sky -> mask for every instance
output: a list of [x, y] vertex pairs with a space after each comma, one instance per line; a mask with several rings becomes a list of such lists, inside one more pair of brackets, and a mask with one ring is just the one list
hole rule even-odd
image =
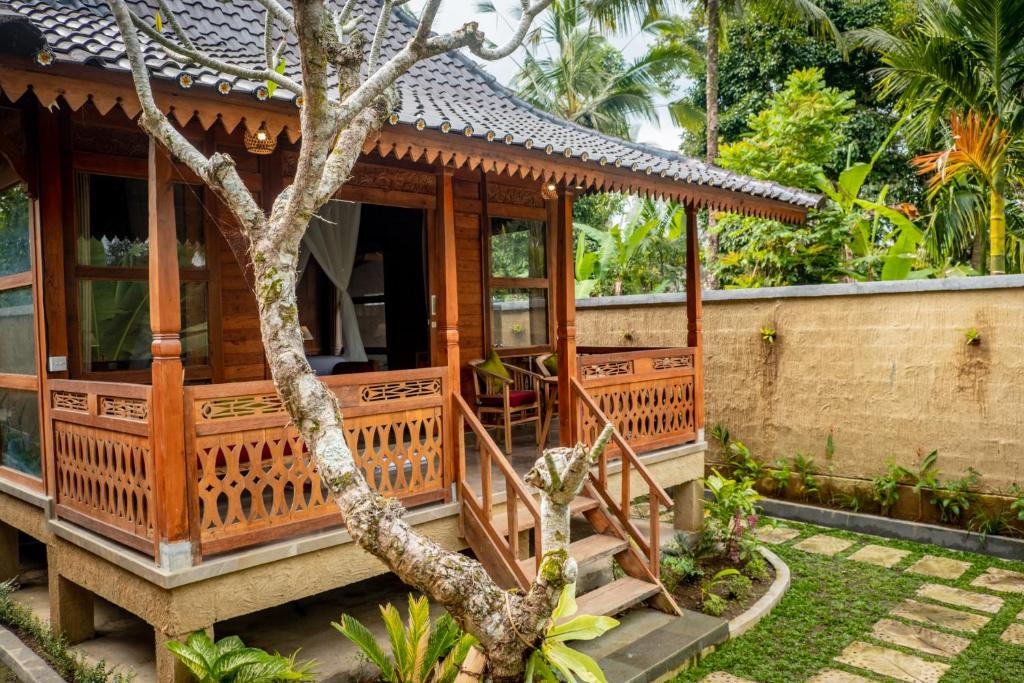
[[[478, 21], [482, 30], [494, 43], [503, 43], [510, 35], [517, 22], [515, 10], [520, 6], [517, 0], [492, 0], [499, 11], [495, 14], [483, 13], [476, 9], [476, 2], [472, 0], [444, 0], [434, 26], [435, 32], [445, 32], [455, 29], [472, 20]], [[638, 120], [639, 129], [635, 135], [637, 141], [674, 151], [678, 150], [682, 130], [672, 125], [664, 102], [660, 102], [658, 108], [660, 120], [658, 124]], [[608, 37], [610, 42], [623, 53], [627, 60], [635, 59], [644, 53], [652, 41], [650, 36], [641, 33], [634, 35], [614, 35]], [[484, 62], [477, 58], [473, 59], [504, 84], [510, 85], [517, 69], [524, 48], [520, 48], [509, 57], [495, 62]], [[426, 0], [411, 0], [408, 6], [417, 17]]]

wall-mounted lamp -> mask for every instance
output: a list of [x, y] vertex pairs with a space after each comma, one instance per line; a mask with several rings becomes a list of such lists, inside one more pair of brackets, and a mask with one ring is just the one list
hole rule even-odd
[[251, 154], [268, 155], [273, 153], [276, 147], [276, 139], [271, 134], [267, 128], [265, 123], [261, 123], [259, 128], [254, 134], [245, 129], [243, 136], [245, 147]]

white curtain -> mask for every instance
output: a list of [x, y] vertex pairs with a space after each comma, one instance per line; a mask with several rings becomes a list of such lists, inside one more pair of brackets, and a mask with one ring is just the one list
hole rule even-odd
[[311, 257], [316, 260], [338, 291], [338, 306], [335, 312], [334, 354], [339, 355], [343, 347], [346, 359], [350, 361], [366, 361], [367, 357], [361, 338], [354, 304], [348, 292], [348, 287], [353, 268], [359, 232], [361, 205], [356, 203], [331, 200], [319, 210], [319, 217], [311, 221], [303, 239], [299, 262], [300, 274]]

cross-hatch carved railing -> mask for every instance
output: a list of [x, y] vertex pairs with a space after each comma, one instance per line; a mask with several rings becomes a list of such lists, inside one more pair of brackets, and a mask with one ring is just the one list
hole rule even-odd
[[[589, 353], [580, 355], [578, 363], [580, 384], [594, 400], [596, 405], [638, 453], [692, 441], [696, 437], [695, 408], [695, 354], [692, 348], [667, 348], [607, 353]], [[594, 412], [578, 406], [578, 423], [581, 437], [590, 443], [596, 437], [603, 425], [595, 418]]]
[[56, 512], [58, 517], [74, 522], [144, 552], [153, 553], [156, 542], [154, 500], [154, 476], [149, 433], [150, 386], [86, 381], [51, 380], [48, 384], [51, 430], [55, 464]]
[[[187, 387], [185, 395], [188, 463], [195, 488], [192, 515], [204, 556], [342, 523], [337, 507], [330, 501], [300, 436], [292, 425], [271, 381]], [[445, 418], [446, 371], [441, 368], [323, 377], [340, 402], [347, 441], [368, 482], [384, 495], [399, 498], [407, 506], [449, 498], [452, 471], [445, 448], [450, 439]]]

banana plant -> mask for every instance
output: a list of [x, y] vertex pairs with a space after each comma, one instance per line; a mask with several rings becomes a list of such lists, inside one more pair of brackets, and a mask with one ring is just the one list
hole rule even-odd
[[[910, 277], [919, 248], [926, 235], [905, 215], [912, 212], [909, 207], [901, 209], [889, 206], [885, 203], [889, 187], [884, 185], [873, 200], [860, 197], [863, 186], [882, 152], [900, 128], [898, 123], [870, 161], [848, 165], [835, 184], [820, 174], [817, 179], [818, 186], [832, 201], [844, 220], [848, 222], [851, 235], [849, 245], [857, 262], [866, 265], [866, 274], [851, 272], [851, 276], [857, 279], [874, 279], [874, 264], [880, 262], [882, 266], [880, 275], [882, 280], [901, 280]], [[882, 219], [887, 220], [893, 227], [893, 233], [883, 240]]]
[[606, 677], [594, 659], [566, 645], [567, 640], [593, 640], [619, 624], [616, 619], [604, 616], [581, 615], [566, 621], [562, 620], [575, 614], [578, 608], [575, 599], [575, 583], [564, 588], [539, 647], [533, 651], [527, 664], [524, 682], [560, 683], [559, 675], [567, 683], [607, 683]]
[[343, 614], [340, 623], [333, 622], [332, 626], [357, 646], [380, 671], [384, 683], [451, 683], [459, 673], [459, 669], [476, 640], [473, 636], [463, 633], [448, 613], [443, 614], [431, 627], [428, 599], [424, 596], [416, 600], [410, 593], [408, 625], [404, 625], [397, 609], [390, 603], [380, 608], [391, 645], [391, 656], [387, 655], [368, 628], [349, 615]]
[[172, 641], [165, 646], [184, 664], [200, 683], [271, 683], [279, 681], [311, 681], [313, 662], [296, 664], [296, 654], [288, 657], [277, 654], [270, 654], [258, 648], [247, 647], [238, 636], [230, 636], [214, 642], [204, 631], [196, 631], [183, 643]]

